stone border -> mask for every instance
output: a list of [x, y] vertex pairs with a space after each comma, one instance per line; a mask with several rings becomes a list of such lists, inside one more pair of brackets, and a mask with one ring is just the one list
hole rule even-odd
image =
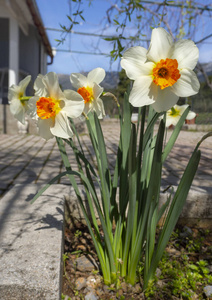
[[70, 187], [62, 185], [53, 185], [31, 206], [30, 201], [38, 189], [38, 185], [33, 184], [27, 185], [17, 185], [10, 190], [0, 201], [0, 298], [2, 300], [21, 300], [28, 299], [53, 300], [61, 300], [62, 260], [64, 237], [64, 193], [69, 193]]

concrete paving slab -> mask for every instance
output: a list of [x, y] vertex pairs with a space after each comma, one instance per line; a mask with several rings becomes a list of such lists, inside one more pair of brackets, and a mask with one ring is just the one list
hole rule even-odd
[[28, 185], [16, 185], [0, 200], [0, 300], [18, 300], [33, 299], [48, 300], [61, 299], [61, 286], [62, 270], [61, 266], [63, 250], [64, 212], [64, 193], [69, 193], [69, 187], [61, 185], [53, 185], [31, 206], [30, 201], [38, 189], [38, 185], [32, 184]]

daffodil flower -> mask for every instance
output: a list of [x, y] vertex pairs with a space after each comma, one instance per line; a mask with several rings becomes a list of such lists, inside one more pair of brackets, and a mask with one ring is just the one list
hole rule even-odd
[[70, 77], [70, 80], [72, 85], [83, 98], [84, 100], [85, 105], [84, 112], [86, 115], [91, 111], [95, 111], [99, 119], [103, 118], [105, 115], [104, 107], [103, 102], [100, 97], [103, 91], [103, 88], [99, 85], [103, 80], [105, 76], [105, 73], [104, 69], [100, 68], [95, 68], [97, 69], [94, 69], [88, 73], [87, 77], [79, 73], [72, 73]]
[[[166, 116], [166, 127], [168, 127], [172, 125], [176, 126], [180, 118], [186, 109], [189, 105], [181, 105], [183, 106], [174, 105], [171, 109], [167, 111]], [[195, 118], [196, 117], [196, 113], [191, 111], [189, 111], [188, 116], [187, 114], [186, 120], [191, 120]]]
[[10, 110], [14, 117], [23, 124], [25, 124], [25, 116], [28, 109], [28, 103], [29, 97], [26, 97], [25, 92], [28, 85], [31, 79], [31, 75], [29, 75], [21, 81], [20, 82], [18, 85], [13, 85], [9, 88], [8, 97], [10, 106]]
[[39, 74], [35, 81], [34, 86], [35, 92], [35, 96], [29, 100], [29, 114], [38, 121], [37, 122], [39, 133], [43, 138], [47, 140], [55, 136], [67, 139], [73, 136], [73, 133], [70, 126], [69, 122], [68, 117], [72, 118], [76, 118], [80, 116], [83, 111], [84, 107], [84, 103], [83, 99], [77, 92], [70, 90], [66, 90], [62, 91], [59, 86], [57, 75], [53, 71], [44, 76]]
[[155, 28], [152, 32], [150, 45], [148, 50], [142, 47], [138, 46], [130, 48], [124, 53], [121, 62], [122, 69], [125, 69], [127, 76], [134, 81], [133, 87], [129, 99], [131, 104], [136, 107], [140, 107], [146, 105], [152, 105], [155, 111], [159, 112], [166, 111], [175, 105], [180, 97], [187, 97], [198, 93], [200, 85], [196, 75], [193, 70], [197, 63], [199, 55], [199, 51], [195, 44], [190, 40], [180, 40], [174, 43], [171, 36], [164, 28]]

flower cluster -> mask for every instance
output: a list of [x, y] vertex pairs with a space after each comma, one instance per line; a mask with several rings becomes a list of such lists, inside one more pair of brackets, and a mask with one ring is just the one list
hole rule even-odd
[[[171, 35], [162, 28], [157, 28], [152, 31], [151, 43], [148, 50], [139, 46], [133, 47], [127, 50], [122, 57], [121, 64], [122, 68], [125, 69], [127, 76], [134, 81], [133, 87], [130, 93], [129, 102], [136, 107], [151, 105], [156, 112], [160, 112], [167, 111], [167, 126], [176, 124], [186, 107], [175, 106], [180, 97], [187, 97], [196, 94], [200, 87], [199, 82], [193, 70], [196, 65], [199, 55], [198, 49], [192, 41], [188, 40], [181, 40], [173, 42]], [[100, 84], [105, 77], [105, 71], [101, 68], [97, 68], [89, 72], [87, 76], [79, 73], [72, 73], [70, 79], [72, 86], [77, 90], [75, 91], [69, 89], [62, 91], [59, 85], [57, 75], [51, 72], [44, 76], [39, 74], [34, 84], [35, 95], [31, 97], [25, 97], [25, 91], [32, 76], [28, 76], [17, 85], [13, 85], [9, 90], [9, 99], [11, 112], [18, 120], [24, 124], [25, 120], [25, 114], [27, 114], [36, 120], [38, 128], [39, 134], [47, 140], [55, 136], [61, 137], [66, 139], [72, 137], [73, 133], [70, 126], [69, 118], [78, 118], [83, 112], [87, 115], [90, 112], [95, 111], [99, 120], [105, 116], [104, 106], [100, 97], [104, 91]], [[190, 114], [187, 119], [192, 115]]]
[[73, 119], [81, 116], [83, 112], [86, 114], [91, 111], [95, 110], [99, 118], [103, 118], [105, 114], [102, 100], [100, 99], [103, 89], [99, 84], [105, 78], [105, 72], [102, 68], [97, 68], [89, 72], [87, 77], [81, 74], [73, 73], [70, 78], [72, 85], [78, 90], [76, 91], [69, 89], [62, 91], [59, 85], [57, 76], [53, 71], [44, 76], [40, 74], [37, 77], [34, 83], [34, 96], [30, 97], [26, 97], [25, 94], [26, 89], [32, 77], [28, 76], [17, 85], [14, 85], [10, 87], [8, 96], [10, 104], [10, 108], [11, 112], [17, 120], [24, 124], [26, 114], [36, 121], [39, 133], [44, 139], [48, 140], [54, 136], [56, 136], [67, 139], [73, 136], [73, 133], [69, 122], [69, 118]]

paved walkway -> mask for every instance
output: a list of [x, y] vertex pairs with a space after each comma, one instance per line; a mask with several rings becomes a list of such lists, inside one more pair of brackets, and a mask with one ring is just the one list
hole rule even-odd
[[[38, 136], [28, 135], [0, 135], [0, 196], [3, 196], [7, 190], [11, 189], [14, 185], [19, 183], [23, 184], [27, 184], [31, 183], [40, 184], [46, 183], [60, 172], [64, 171], [64, 169], [55, 138], [47, 142]], [[163, 172], [163, 179], [162, 184], [164, 187], [171, 184], [176, 185], [179, 181], [188, 160], [196, 144], [205, 133], [201, 132], [182, 131], [176, 143], [165, 164]], [[202, 143], [201, 147], [202, 155], [198, 171], [193, 182], [192, 189], [203, 189], [207, 192], [212, 193], [212, 136]], [[110, 120], [108, 121], [103, 121], [102, 124], [108, 152], [109, 164], [112, 168], [114, 166], [116, 153], [119, 137], [119, 124], [117, 120]], [[86, 134], [82, 134], [81, 139], [86, 153], [90, 159], [93, 159], [92, 153], [92, 149], [89, 138]], [[72, 163], [72, 167], [76, 166], [73, 153], [68, 151]], [[69, 184], [68, 178], [64, 177], [57, 183]], [[170, 135], [171, 131], [167, 133]]]

